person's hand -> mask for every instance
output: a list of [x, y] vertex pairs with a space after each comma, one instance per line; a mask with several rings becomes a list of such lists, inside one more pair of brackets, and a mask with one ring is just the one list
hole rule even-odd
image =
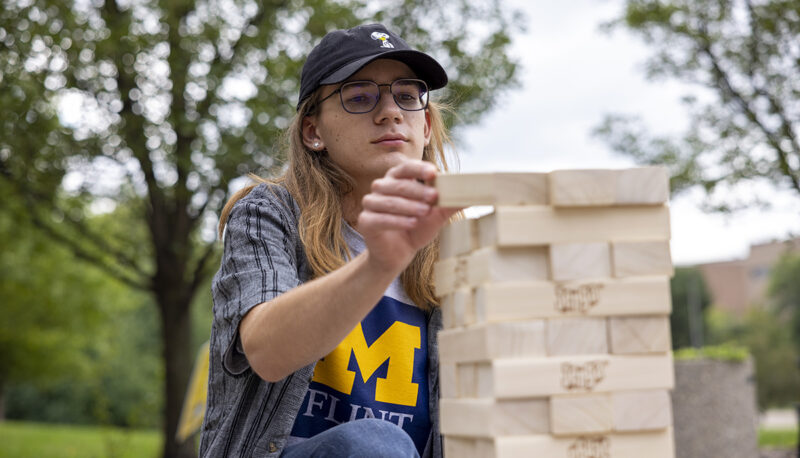
[[434, 239], [440, 229], [458, 209], [434, 206], [439, 196], [436, 189], [430, 185], [437, 175], [436, 167], [429, 162], [418, 160], [409, 160], [389, 169], [384, 177], [376, 180], [372, 183], [371, 190], [362, 200], [363, 209], [358, 218], [357, 229], [364, 236], [370, 262], [377, 268], [394, 271], [398, 274], [410, 263], [416, 252]]

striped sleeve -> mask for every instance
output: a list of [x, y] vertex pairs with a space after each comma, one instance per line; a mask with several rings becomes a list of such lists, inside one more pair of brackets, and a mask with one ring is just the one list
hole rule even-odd
[[212, 283], [215, 321], [219, 327], [217, 351], [224, 351], [222, 358], [224, 369], [232, 375], [240, 375], [248, 369], [249, 365], [242, 351], [238, 331], [239, 324], [248, 311], [257, 305], [268, 301], [300, 284], [297, 254], [295, 250], [295, 226], [290, 224], [285, 209], [276, 201], [244, 198], [235, 205], [227, 222], [221, 266]]

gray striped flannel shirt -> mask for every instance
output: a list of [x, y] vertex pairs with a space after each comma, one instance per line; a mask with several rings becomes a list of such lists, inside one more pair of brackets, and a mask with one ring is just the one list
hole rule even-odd
[[[245, 197], [235, 204], [227, 222], [221, 266], [212, 283], [214, 307], [210, 344], [210, 363], [207, 407], [201, 435], [200, 457], [278, 457], [285, 445], [313, 375], [314, 364], [309, 365], [275, 383], [265, 382], [251, 369], [242, 351], [238, 333], [238, 326], [243, 316], [254, 306], [270, 300], [308, 280], [312, 274], [297, 229], [299, 208], [288, 192], [282, 186], [262, 184], [256, 187]], [[437, 307], [428, 314], [428, 385], [432, 431], [422, 457], [440, 458], [443, 452], [438, 420], [438, 367], [436, 334], [441, 327], [441, 314]]]

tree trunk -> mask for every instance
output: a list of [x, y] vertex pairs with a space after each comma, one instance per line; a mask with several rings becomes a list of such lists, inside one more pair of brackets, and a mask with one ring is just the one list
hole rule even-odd
[[194, 441], [188, 440], [182, 444], [177, 441], [176, 434], [191, 370], [193, 352], [191, 348], [191, 331], [190, 298], [182, 298], [178, 293], [180, 286], [176, 285], [168, 291], [161, 291], [156, 294], [161, 314], [162, 339], [163, 345], [163, 359], [165, 371], [165, 414], [163, 428], [164, 437], [163, 452], [163, 458], [183, 458], [196, 457], [197, 453]]

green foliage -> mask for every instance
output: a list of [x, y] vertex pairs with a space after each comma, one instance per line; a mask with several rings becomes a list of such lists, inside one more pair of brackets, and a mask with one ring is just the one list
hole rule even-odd
[[0, 394], [5, 384], [24, 381], [29, 382], [43, 381], [67, 371], [77, 374], [88, 373], [87, 359], [83, 353], [92, 343], [92, 335], [97, 332], [102, 323], [103, 313], [89, 292], [99, 292], [107, 279], [103, 274], [76, 262], [71, 253], [35, 232], [26, 219], [17, 217], [19, 208], [14, 208], [11, 202], [6, 202], [4, 212], [0, 212], [0, 282], [0, 296], [3, 302], [3, 312], [0, 316]]
[[[499, 2], [407, 0], [322, 0], [288, 1], [218, 0], [67, 2], [55, 0], [8, 0], [0, 10], [0, 106], [14, 108], [0, 111], [0, 182], [6, 183], [3, 194], [26, 208], [17, 214], [33, 221], [44, 232], [125, 285], [150, 294], [159, 312], [163, 343], [168, 391], [165, 400], [166, 455], [180, 454], [173, 438], [193, 355], [190, 305], [214, 268], [218, 247], [210, 242], [221, 207], [230, 195], [232, 181], [251, 172], [266, 175], [279, 171], [285, 159], [280, 136], [294, 114], [302, 59], [325, 32], [373, 21], [382, 22], [441, 61], [452, 79], [447, 96], [459, 115], [449, 123], [473, 123], [493, 106], [499, 94], [515, 85], [516, 64], [508, 55], [511, 39], [520, 29], [520, 18], [503, 10]], [[14, 306], [36, 308], [42, 321], [50, 316], [28, 299]], [[122, 208], [100, 219], [91, 208]], [[124, 358], [123, 350], [99, 347], [99, 360], [116, 351]], [[83, 333], [69, 344], [89, 339], [92, 333]], [[43, 291], [47, 285], [39, 284], [27, 291]], [[6, 342], [25, 340], [21, 334]], [[36, 341], [59, 346], [42, 337]], [[100, 377], [96, 386], [106, 386]], [[15, 357], [16, 366], [25, 358]]]
[[156, 431], [102, 427], [57, 426], [23, 422], [11, 422], [7, 421], [0, 424], [0, 458], [112, 458], [150, 458], [158, 456], [161, 439]]
[[[701, 273], [697, 268], [677, 267], [671, 281], [671, 292], [673, 308], [670, 316], [673, 348], [682, 348], [692, 346], [693, 342], [691, 336], [693, 331], [692, 326], [698, 326], [694, 331], [700, 341], [695, 343], [699, 345], [703, 344], [703, 338], [707, 333], [704, 317], [705, 310], [710, 306], [710, 297]], [[695, 317], [691, 314], [694, 307], [697, 311]]]
[[793, 255], [786, 255], [782, 257], [772, 270], [768, 289], [770, 298], [775, 307], [783, 316], [787, 316], [791, 323], [792, 337], [797, 348], [800, 350], [800, 255], [795, 254]]
[[746, 347], [752, 355], [755, 363], [759, 405], [762, 409], [790, 405], [797, 401], [797, 394], [800, 390], [800, 369], [797, 365], [798, 353], [792, 341], [790, 328], [780, 316], [769, 309], [754, 308], [743, 318], [736, 317], [720, 310], [712, 309], [708, 312], [707, 320], [710, 332], [710, 341], [714, 343], [727, 343]]
[[[4, 300], [4, 312], [0, 321], [0, 372], [5, 383], [1, 385], [5, 392], [7, 416], [11, 418], [57, 422], [94, 423], [153, 427], [159, 425], [159, 414], [163, 408], [162, 393], [158, 388], [163, 378], [160, 362], [160, 343], [157, 314], [146, 295], [131, 291], [92, 266], [77, 259], [63, 247], [33, 230], [25, 219], [15, 218], [13, 212], [0, 214], [0, 264], [7, 275], [0, 276], [0, 292]], [[120, 206], [117, 219], [110, 217], [97, 218], [92, 224], [98, 227], [124, 220]]]
[[724, 344], [695, 348], [692, 347], [680, 349], [674, 352], [674, 358], [678, 360], [684, 360], [707, 359], [729, 362], [744, 362], [750, 355], [748, 349], [739, 345], [729, 344]]
[[754, 193], [748, 193], [748, 199], [735, 199], [729, 191], [741, 185], [761, 185], [767, 183], [780, 189], [792, 189], [800, 198], [800, 119], [796, 115], [800, 107], [800, 70], [797, 48], [790, 45], [800, 40], [800, 0], [767, 0], [759, 2], [746, 2], [727, 0], [626, 0], [623, 15], [606, 26], [610, 28], [624, 28], [643, 38], [653, 52], [647, 64], [647, 75], [652, 78], [675, 79], [704, 89], [703, 101], [692, 95], [683, 100], [689, 113], [689, 128], [681, 138], [651, 135], [636, 116], [609, 114], [595, 132], [615, 150], [642, 163], [667, 165], [671, 171], [673, 191], [679, 192], [693, 186], [700, 186], [707, 193], [706, 207], [718, 211], [731, 211], [752, 205], [769, 206]]

